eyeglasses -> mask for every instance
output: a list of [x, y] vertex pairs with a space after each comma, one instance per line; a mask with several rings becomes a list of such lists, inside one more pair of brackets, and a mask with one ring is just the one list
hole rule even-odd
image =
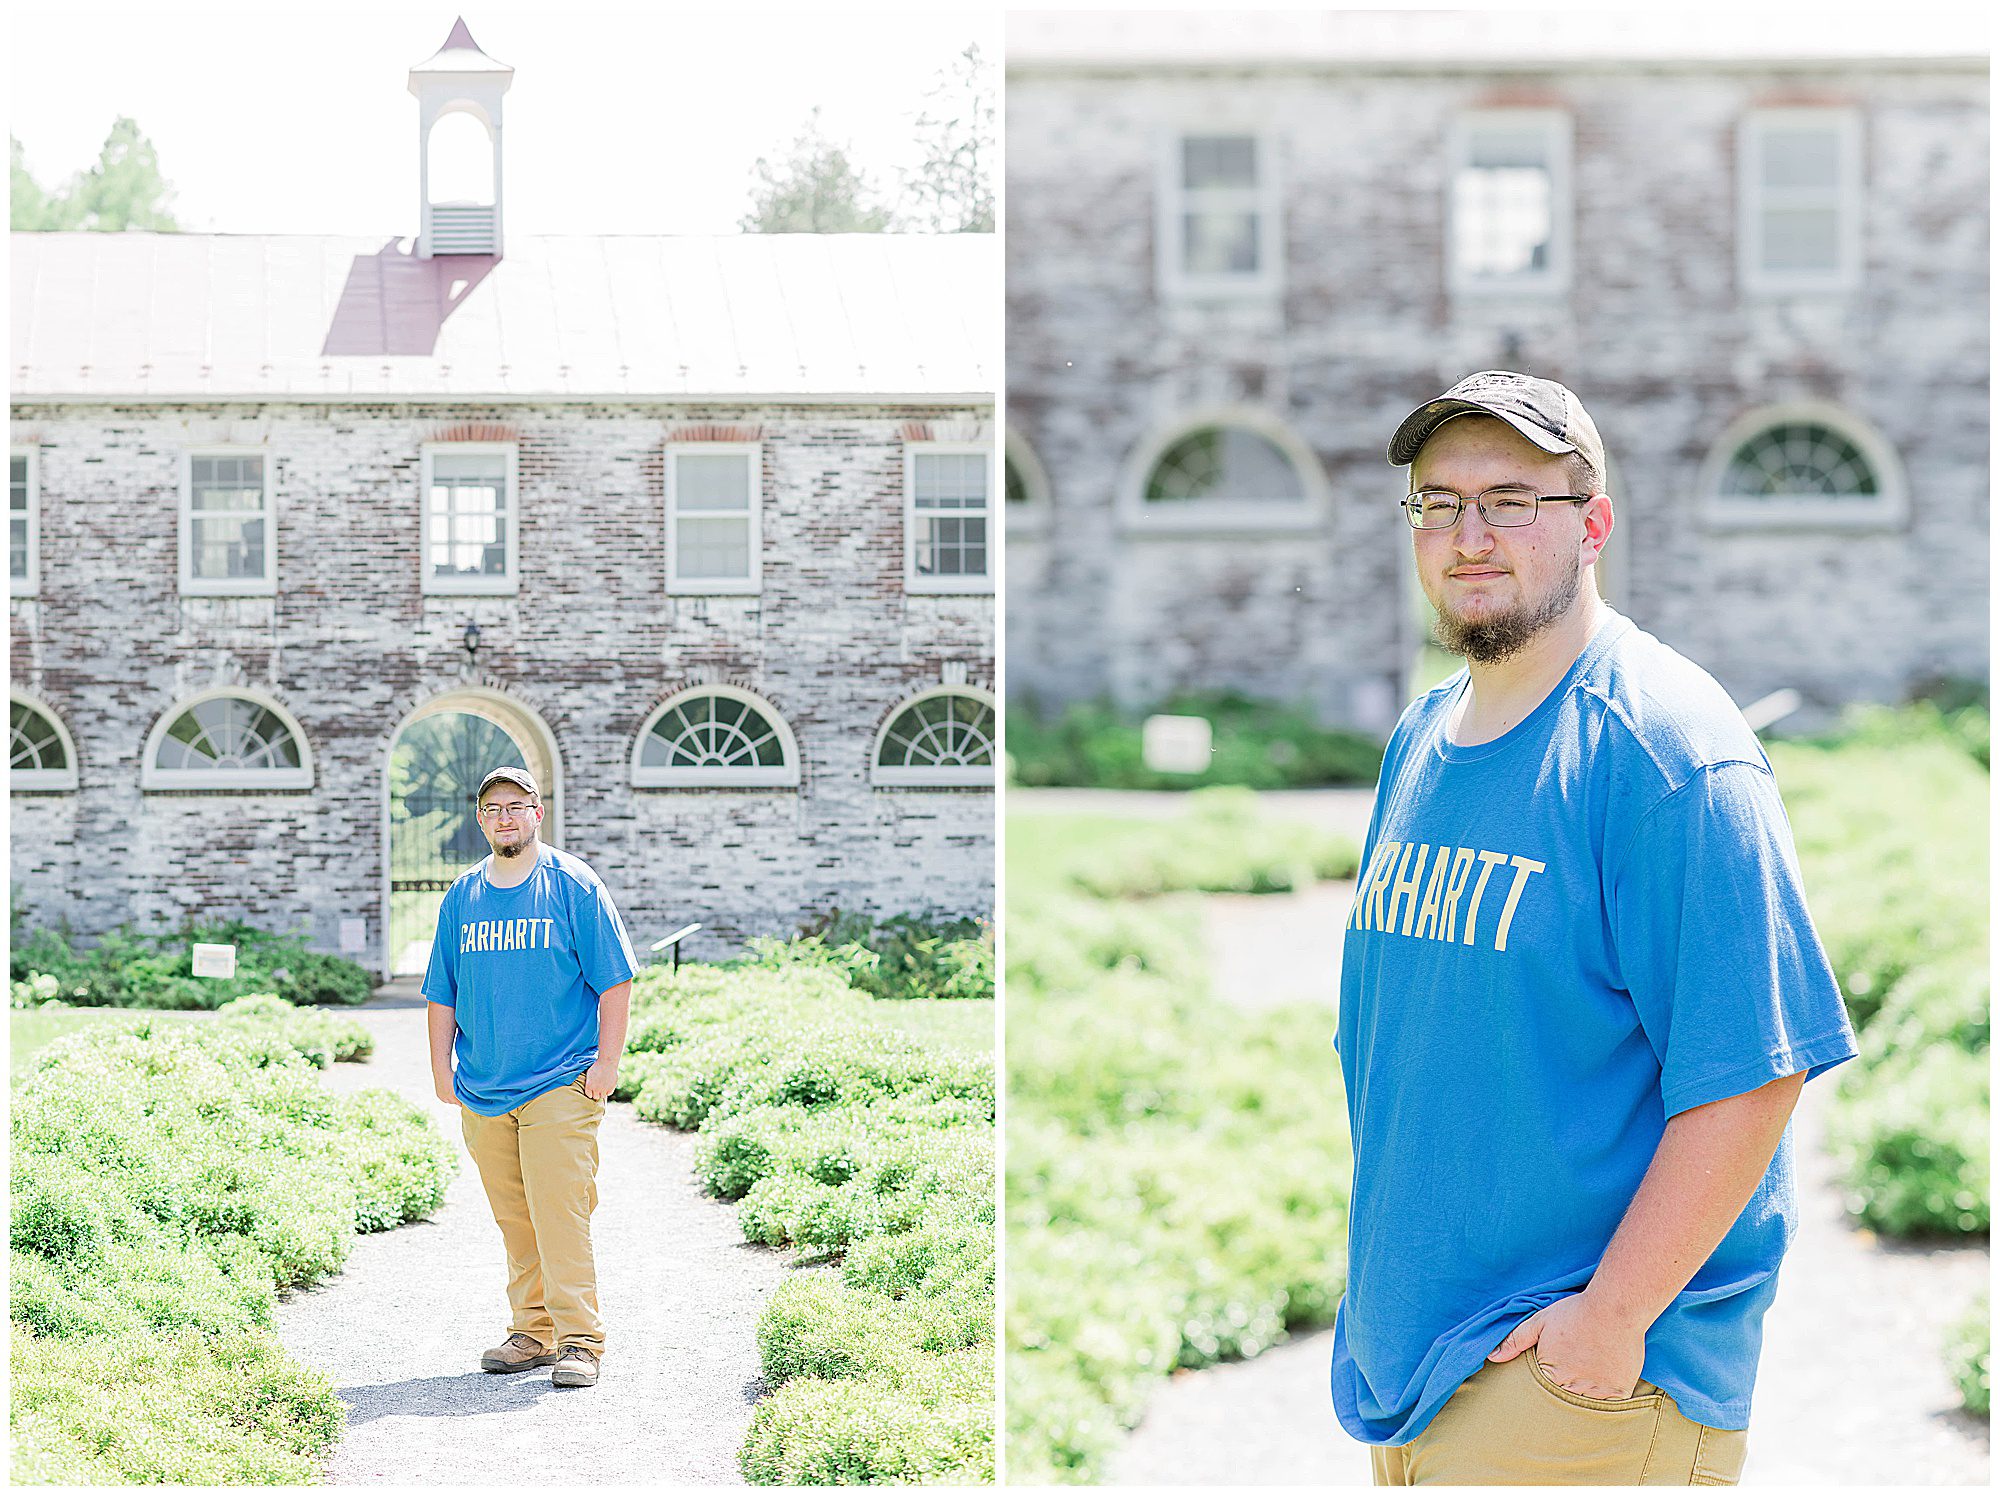
[[520, 817], [530, 810], [539, 810], [537, 806], [527, 803], [510, 803], [480, 806], [476, 812], [481, 820], [493, 821], [506, 817]]
[[1475, 503], [1484, 523], [1494, 527], [1518, 527], [1533, 524], [1541, 503], [1558, 502], [1588, 503], [1589, 495], [1540, 495], [1530, 488], [1515, 486], [1499, 486], [1468, 498], [1446, 489], [1425, 489], [1417, 491], [1398, 503], [1405, 509], [1411, 528], [1421, 530], [1447, 530], [1457, 523], [1466, 503]]

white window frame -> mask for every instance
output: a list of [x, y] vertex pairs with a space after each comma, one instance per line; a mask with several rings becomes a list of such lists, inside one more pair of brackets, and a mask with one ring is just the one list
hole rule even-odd
[[[871, 782], [880, 788], [928, 788], [943, 787], [995, 789], [1002, 751], [999, 705], [994, 695], [972, 685], [939, 685], [921, 690], [898, 701], [882, 720], [872, 740], [868, 762]], [[890, 729], [905, 712], [922, 702], [940, 696], [966, 696], [984, 703], [992, 714], [994, 764], [984, 767], [973, 765], [916, 767], [883, 765], [879, 760]]]
[[[1185, 412], [1132, 450], [1122, 472], [1116, 493], [1120, 527], [1130, 532], [1168, 535], [1229, 533], [1280, 534], [1316, 531], [1326, 523], [1330, 490], [1319, 458], [1287, 424], [1263, 409], [1247, 406], [1216, 406]], [[1272, 441], [1299, 474], [1304, 492], [1299, 502], [1287, 505], [1241, 500], [1188, 501], [1169, 505], [1149, 504], [1145, 497], [1146, 482], [1155, 466], [1177, 442], [1198, 430], [1213, 426], [1240, 426]]]
[[[517, 442], [441, 442], [422, 445], [418, 502], [420, 518], [420, 567], [421, 593], [431, 595], [511, 595], [519, 592], [520, 564], [521, 492], [518, 478], [519, 450]], [[506, 504], [503, 527], [506, 547], [506, 571], [501, 577], [438, 577], [432, 573], [432, 523], [429, 495], [433, 485], [434, 459], [439, 455], [502, 455], [505, 464]]]
[[[1005, 515], [1005, 530], [1008, 535], [1037, 535], [1046, 531], [1050, 522], [1050, 490], [1046, 471], [1033, 447], [1023, 435], [1011, 429], [1005, 435], [1001, 479], [1001, 502]], [[1006, 501], [1005, 466], [1010, 462], [1021, 478], [1026, 494], [1026, 500], [1017, 507]]]
[[[996, 506], [1004, 506], [1004, 493], [999, 493], [1001, 476], [997, 470], [995, 445], [990, 442], [906, 441], [903, 460], [904, 578], [906, 592], [918, 594], [992, 594], [995, 590], [995, 567], [999, 537]], [[914, 479], [919, 455], [976, 455], [986, 458], [986, 502], [983, 514], [985, 526], [986, 571], [981, 575], [919, 576], [915, 564], [918, 517]], [[973, 511], [927, 511], [943, 517], [971, 515]]]
[[[743, 689], [723, 684], [684, 689], [658, 704], [645, 718], [634, 741], [630, 757], [631, 783], [638, 788], [797, 788], [801, 781], [800, 756], [796, 738], [782, 715], [767, 699]], [[697, 769], [641, 765], [642, 752], [657, 722], [671, 709], [703, 696], [717, 696], [746, 703], [766, 719], [782, 745], [783, 763], [777, 767], [759, 766]]]
[[[185, 596], [274, 596], [277, 589], [277, 518], [272, 454], [267, 447], [257, 445], [223, 444], [193, 447], [182, 452], [179, 517], [179, 593]], [[196, 459], [257, 457], [261, 464], [263, 501], [260, 513], [264, 521], [263, 574], [262, 578], [197, 578], [192, 574], [193, 550], [192, 468]]]
[[[1847, 107], [1788, 107], [1753, 110], [1739, 124], [1737, 162], [1739, 197], [1738, 239], [1740, 280], [1746, 292], [1767, 295], [1852, 291], [1861, 281], [1862, 141], [1860, 113]], [[1768, 202], [1762, 183], [1762, 137], [1766, 126], [1819, 124], [1835, 133], [1839, 146], [1840, 162], [1833, 204], [1837, 214], [1838, 263], [1822, 271], [1770, 271], [1762, 266], [1764, 209], [1771, 206], [1825, 204], [1824, 194], [1795, 190], [1775, 204]]]
[[[1708, 451], [1697, 482], [1703, 517], [1709, 528], [1721, 530], [1805, 529], [1834, 530], [1895, 528], [1907, 522], [1910, 508], [1903, 468], [1892, 446], [1870, 425], [1844, 408], [1824, 402], [1792, 402], [1760, 407], [1736, 419]], [[1770, 426], [1803, 421], [1828, 427], [1855, 445], [1874, 469], [1879, 492], [1872, 498], [1752, 499], [1722, 495], [1720, 488], [1735, 453], [1745, 443]]]
[[49, 704], [33, 694], [14, 687], [10, 692], [10, 705], [16, 703], [26, 706], [45, 717], [53, 726], [64, 750], [68, 767], [62, 770], [9, 768], [8, 785], [10, 791], [75, 791], [79, 786], [78, 770], [79, 762], [74, 740], [62, 718]]
[[[1283, 198], [1277, 134], [1270, 130], [1221, 124], [1177, 128], [1164, 136], [1157, 154], [1155, 194], [1156, 272], [1161, 293], [1168, 298], [1193, 300], [1277, 298], [1283, 291], [1285, 272]], [[1251, 189], [1204, 189], [1200, 192], [1235, 197], [1257, 215], [1260, 263], [1254, 272], [1197, 274], [1186, 270], [1182, 257], [1181, 217], [1188, 209], [1188, 190], [1183, 187], [1183, 150], [1186, 139], [1245, 135], [1255, 140], [1259, 180]]]
[[[311, 789], [314, 783], [314, 767], [310, 743], [299, 721], [271, 694], [250, 686], [223, 686], [180, 698], [158, 717], [150, 731], [142, 753], [140, 786], [143, 790], [222, 789], [253, 791]], [[215, 698], [239, 698], [273, 711], [298, 743], [301, 762], [297, 768], [252, 770], [212, 770], [164, 769], [155, 766], [158, 750], [172, 724], [182, 715], [202, 703]]]
[[[1572, 276], [1573, 226], [1572, 119], [1566, 110], [1541, 108], [1492, 108], [1467, 111], [1454, 119], [1450, 129], [1448, 167], [1445, 184], [1446, 260], [1448, 282], [1453, 293], [1474, 296], [1523, 294], [1557, 295], [1568, 291]], [[1536, 126], [1542, 134], [1551, 187], [1548, 263], [1541, 271], [1515, 275], [1471, 274], [1460, 269], [1456, 182], [1460, 171], [1469, 167], [1473, 138], [1484, 127], [1518, 128]]]
[[34, 445], [10, 446], [10, 528], [11, 524], [11, 459], [22, 458], [26, 459], [27, 534], [26, 551], [27, 569], [25, 577], [12, 577], [10, 556], [10, 596], [22, 597], [38, 595], [40, 582], [39, 547], [40, 518], [41, 512], [39, 482], [39, 447]]
[[[672, 595], [748, 595], [761, 593], [761, 516], [763, 493], [762, 442], [684, 442], [665, 445], [666, 591]], [[678, 459], [684, 455], [744, 455], [749, 461], [749, 487], [747, 508], [749, 563], [747, 578], [676, 576], [676, 521], [680, 514], [677, 486]], [[744, 511], [697, 510], [693, 513], [706, 517], [739, 517]]]

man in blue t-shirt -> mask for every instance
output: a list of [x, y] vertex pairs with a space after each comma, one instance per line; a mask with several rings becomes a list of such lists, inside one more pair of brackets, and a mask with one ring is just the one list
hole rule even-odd
[[1377, 1483], [1734, 1483], [1743, 1460], [1762, 1321], [1794, 1223], [1790, 1115], [1803, 1082], [1856, 1054], [1843, 1003], [1807, 913], [1788, 824], [1765, 755], [1715, 680], [1600, 601], [1593, 568], [1614, 528], [1602, 442], [1579, 401], [1559, 383], [1487, 370], [1411, 413], [1390, 442], [1390, 463], [1409, 466], [1414, 559], [1443, 644], [1467, 665], [1407, 709], [1387, 749], [1345, 940], [1337, 1038], [1355, 1147], [1347, 1290], [1337, 1317], [1330, 1380], [1341, 1425], [1371, 1445]]
[[604, 1350], [589, 1221], [597, 1200], [598, 1130], [623, 1052], [635, 956], [610, 895], [587, 863], [538, 841], [542, 810], [536, 779], [525, 769], [504, 766], [487, 775], [477, 794], [479, 824], [493, 855], [455, 881], [442, 903], [425, 983], [434, 1084], [440, 1100], [460, 1107], [463, 1131], [502, 1235], [508, 1259], [511, 1323], [508, 1339], [481, 1357], [482, 1368], [499, 1373], [551, 1364], [555, 1386], [594, 1386]]

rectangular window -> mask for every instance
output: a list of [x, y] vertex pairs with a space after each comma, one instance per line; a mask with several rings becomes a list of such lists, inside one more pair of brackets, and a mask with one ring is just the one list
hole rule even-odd
[[272, 595], [275, 590], [274, 521], [268, 479], [269, 467], [265, 454], [237, 449], [188, 453], [183, 492], [180, 591], [192, 595]]
[[518, 591], [518, 504], [516, 500], [517, 449], [510, 443], [453, 443], [424, 448], [422, 481], [424, 492], [422, 521], [423, 591], [435, 593], [512, 593]]
[[760, 534], [761, 448], [757, 443], [695, 443], [668, 447], [666, 468], [668, 592], [696, 594], [744, 594], [758, 592], [761, 582]]
[[988, 546], [992, 453], [985, 445], [926, 443], [906, 447], [905, 487], [906, 587], [914, 592], [991, 592], [993, 588]]
[[1747, 290], [1777, 292], [1850, 289], [1858, 283], [1860, 255], [1860, 136], [1858, 116], [1851, 110], [1828, 108], [1791, 108], [1756, 111], [1745, 118], [1740, 135], [1739, 166], [1741, 186], [1740, 254], [1743, 283]]
[[1273, 138], [1250, 132], [1178, 134], [1170, 138], [1160, 174], [1158, 234], [1161, 289], [1168, 294], [1192, 297], [1276, 294], [1280, 284], [1281, 230]]
[[31, 448], [13, 450], [10, 454], [10, 495], [9, 518], [10, 557], [10, 594], [16, 596], [35, 596], [39, 583], [39, 507], [37, 453]]
[[1554, 109], [1476, 110], [1459, 118], [1454, 129], [1448, 207], [1450, 270], [1454, 291], [1561, 291], [1569, 281], [1570, 195], [1570, 119]]

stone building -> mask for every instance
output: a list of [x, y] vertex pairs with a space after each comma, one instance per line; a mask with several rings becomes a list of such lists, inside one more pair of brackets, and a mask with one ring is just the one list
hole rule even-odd
[[1511, 367], [1562, 379], [1582, 395], [1607, 440], [1617, 524], [1601, 577], [1612, 603], [1714, 672], [1741, 702], [1790, 686], [1816, 715], [1854, 698], [1895, 699], [1935, 678], [1987, 676], [1988, 438], [1988, 80], [1980, 49], [1887, 14], [1864, 37], [1794, 17], [1571, 15], [1545, 26], [1512, 13], [1198, 14], [1019, 16], [1010, 23], [1007, 140], [1008, 693], [1052, 703], [1105, 694], [1137, 707], [1190, 684], [1310, 701], [1325, 720], [1384, 732], [1409, 694], [1428, 625], [1397, 504], [1407, 476], [1385, 463], [1386, 438], [1406, 412], [1476, 368]]
[[[613, 889], [636, 945], [700, 921], [691, 953], [714, 955], [828, 909], [988, 914], [993, 880], [994, 570], [986, 529], [995, 429], [997, 253], [990, 236], [524, 237], [502, 235], [501, 110], [512, 71], [480, 53], [461, 22], [438, 56], [412, 70], [426, 169], [416, 241], [178, 234], [13, 236], [11, 861], [14, 897], [35, 924], [65, 918], [80, 933], [225, 915], [294, 930], [388, 972], [421, 963], [443, 886], [486, 852], [468, 802], [486, 768], [515, 761], [537, 772], [548, 808], [543, 838], [589, 860]], [[491, 165], [455, 200], [433, 181], [432, 154], [445, 128], [474, 131]]]

